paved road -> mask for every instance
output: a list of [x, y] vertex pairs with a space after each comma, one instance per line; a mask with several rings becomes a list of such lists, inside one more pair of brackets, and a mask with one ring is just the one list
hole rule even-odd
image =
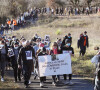
[[[45, 83], [44, 84], [44, 88], [40, 88], [39, 84], [40, 86], [40, 84], [38, 79], [34, 80], [33, 77], [34, 79], [33, 75], [31, 78], [31, 82], [32, 82], [29, 89], [36, 90], [93, 90], [94, 86], [91, 82], [78, 77], [74, 77], [72, 81], [74, 84], [73, 86], [63, 85], [62, 83], [58, 83], [58, 85], [57, 86], [53, 86], [52, 84], [52, 80], [51, 77], [47, 77], [47, 79]], [[19, 83], [21, 89], [25, 88], [23, 84], [23, 80], [21, 83]], [[62, 79], [62, 76], [61, 77]]]

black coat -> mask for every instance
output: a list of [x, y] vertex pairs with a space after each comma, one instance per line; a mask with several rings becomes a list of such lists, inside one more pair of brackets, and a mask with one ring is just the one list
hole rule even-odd
[[[78, 48], [83, 48], [85, 46], [86, 47], [87, 45], [88, 48], [89, 46], [88, 36], [83, 36], [81, 37], [80, 38], [77, 43]], [[85, 37], [86, 39], [86, 46], [85, 45], [84, 46]]]
[[[19, 52], [18, 60], [18, 64], [21, 65], [22, 60], [24, 65], [25, 63], [26, 65], [32, 63], [33, 63], [33, 56], [35, 59], [35, 54], [34, 49], [30, 46], [26, 46], [28, 47], [22, 47]], [[29, 55], [32, 54], [32, 59], [28, 60], [27, 59], [27, 55]], [[29, 51], [30, 54], [28, 54]]]

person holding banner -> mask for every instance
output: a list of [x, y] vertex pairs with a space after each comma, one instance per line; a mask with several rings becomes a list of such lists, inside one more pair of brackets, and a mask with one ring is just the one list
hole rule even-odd
[[[41, 51], [38, 55], [39, 56], [48, 55], [46, 52], [46, 48], [43, 47]], [[46, 77], [40, 77], [40, 87], [44, 88], [42, 87], [44, 86], [43, 83], [45, 80], [46, 82]]]
[[[58, 49], [58, 45], [55, 41], [53, 45], [53, 50], [51, 51], [51, 55], [54, 54], [52, 55], [60, 54], [60, 50]], [[54, 75], [52, 76], [53, 82], [52, 84], [55, 86], [56, 86], [56, 75]], [[59, 75], [58, 74], [57, 76], [58, 82], [60, 79]]]
[[[71, 56], [74, 56], [74, 50], [71, 46], [71, 44], [69, 40], [65, 43], [67, 44], [61, 48], [62, 53], [65, 54], [69, 53]], [[67, 76], [66, 74], [62, 75], [64, 76], [64, 84], [67, 84], [72, 85], [74, 83], [71, 82], [72, 78], [72, 73], [70, 73], [69, 76], [69, 82], [65, 81], [68, 79], [66, 78]]]
[[21, 63], [23, 60], [23, 66], [24, 74], [23, 72], [24, 76], [24, 83], [27, 89], [29, 85], [29, 79], [30, 81], [31, 74], [33, 67], [33, 56], [35, 59], [35, 53], [33, 47], [30, 46], [30, 42], [28, 41], [27, 40], [25, 47], [22, 47], [19, 52], [18, 61], [18, 68], [22, 68], [22, 63]]

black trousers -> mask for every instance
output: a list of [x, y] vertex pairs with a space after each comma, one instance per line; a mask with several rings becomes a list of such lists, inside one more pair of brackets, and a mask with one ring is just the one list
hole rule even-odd
[[23, 64], [23, 70], [24, 80], [24, 84], [27, 85], [28, 85], [31, 75], [32, 69], [33, 65], [32, 67], [33, 64], [29, 63], [31, 64], [26, 63], [28, 64]]
[[86, 46], [84, 46], [80, 48], [80, 57], [81, 55], [84, 56], [86, 52]]
[[5, 61], [0, 61], [0, 67], [1, 77], [4, 78], [5, 70]]
[[40, 77], [40, 83], [44, 83], [42, 82], [46, 81], [46, 77]]
[[[56, 75], [53, 75], [52, 78], [53, 82], [56, 83]], [[60, 76], [58, 75], [57, 74], [57, 79], [60, 80]]]
[[[67, 74], [62, 75], [64, 76], [64, 80], [67, 80]], [[72, 74], [69, 74], [69, 80], [72, 80]]]
[[1, 54], [0, 67], [1, 77], [4, 78], [5, 71], [6, 61], [6, 55], [4, 54], [5, 55]]
[[11, 64], [12, 62], [12, 67], [14, 71], [14, 77], [16, 82], [18, 78], [20, 82], [21, 80], [21, 76], [20, 78], [22, 70], [23, 69], [19, 69], [18, 66], [17, 61], [13, 60], [12, 60]]

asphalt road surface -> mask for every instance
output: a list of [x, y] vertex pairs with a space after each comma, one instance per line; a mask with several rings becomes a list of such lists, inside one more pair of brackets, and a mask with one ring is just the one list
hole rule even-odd
[[[29, 88], [26, 89], [37, 90], [95, 90], [93, 89], [94, 87], [94, 86], [92, 82], [87, 80], [82, 79], [84, 78], [73, 76], [73, 80], [72, 81], [74, 84], [72, 86], [61, 84], [63, 83], [57, 83], [57, 86], [53, 86], [52, 83], [52, 78], [51, 77], [47, 77], [47, 79], [45, 83], [44, 84], [44, 88], [42, 88], [40, 87], [40, 83], [39, 79], [34, 80], [34, 76], [32, 75], [31, 79], [31, 83]], [[23, 83], [23, 81], [20, 83], [19, 84], [21, 89], [25, 89], [25, 87]], [[61, 78], [63, 81], [62, 75]]]

